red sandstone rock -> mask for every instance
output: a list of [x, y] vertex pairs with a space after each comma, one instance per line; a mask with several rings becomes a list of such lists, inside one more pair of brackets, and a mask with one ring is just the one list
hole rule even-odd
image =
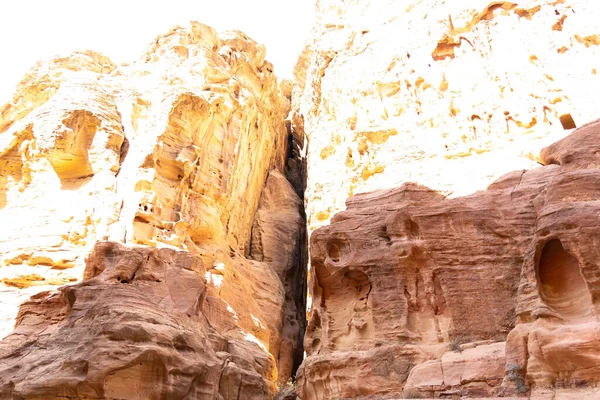
[[86, 280], [79, 284], [64, 287], [53, 293], [41, 293], [21, 307], [15, 331], [0, 343], [0, 392], [12, 398], [122, 398], [133, 399], [186, 398], [209, 399], [218, 398], [219, 393], [225, 398], [235, 398], [232, 391], [247, 393], [247, 398], [264, 399], [272, 392], [262, 377], [275, 373], [275, 364], [253, 343], [218, 335], [202, 312], [205, 307], [205, 293], [204, 268], [199, 258], [187, 253], [168, 249], [132, 248], [107, 242], [97, 244], [87, 263]]
[[408, 390], [433, 396], [457, 394], [485, 397], [525, 393], [542, 396], [544, 388], [551, 387], [557, 396], [570, 386], [587, 387], [584, 397], [600, 379], [600, 342], [596, 336], [600, 278], [600, 215], [598, 211], [600, 196], [600, 151], [600, 120], [583, 127], [541, 152], [548, 166], [508, 174], [485, 190], [466, 197], [446, 199], [435, 191], [410, 183], [397, 189], [358, 195], [347, 200], [347, 210], [334, 216], [331, 225], [316, 229], [311, 238], [312, 291], [313, 303], [304, 346], [308, 356], [300, 370], [298, 390], [302, 399], [333, 399], [406, 394]]

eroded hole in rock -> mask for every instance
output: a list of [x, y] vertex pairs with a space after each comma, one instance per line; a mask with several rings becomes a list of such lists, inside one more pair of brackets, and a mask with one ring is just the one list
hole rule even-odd
[[540, 257], [539, 266], [539, 276], [541, 287], [541, 294], [544, 301], [553, 309], [568, 318], [578, 318], [585, 317], [590, 314], [592, 305], [591, 297], [584, 279], [581, 273], [580, 267], [577, 259], [567, 252], [564, 248], [560, 240], [554, 239], [545, 244]]
[[[321, 300], [321, 307], [327, 312], [326, 327], [322, 327], [328, 332], [327, 343], [319, 341], [317, 347], [322, 345], [339, 350], [359, 349], [370, 342], [374, 334], [374, 329], [369, 297], [371, 290], [371, 283], [365, 272], [355, 269], [346, 269], [331, 275], [323, 266], [319, 265], [314, 267], [319, 286], [323, 289]], [[310, 324], [321, 323], [320, 317], [317, 321], [314, 317]]]
[[399, 213], [386, 222], [386, 231], [393, 240], [417, 240], [421, 239], [421, 233], [418, 224], [414, 221], [412, 217], [404, 213]]
[[336, 243], [332, 243], [329, 248], [329, 250], [328, 252], [330, 257], [332, 261], [337, 262], [339, 262], [341, 253], [340, 250], [339, 245]]
[[320, 338], [314, 338], [312, 342], [311, 348], [313, 352], [318, 351], [318, 349], [320, 345]]
[[562, 165], [566, 165], [572, 163], [574, 160], [575, 159], [573, 155], [572, 154], [568, 154], [563, 157], [560, 164]]
[[328, 243], [327, 253], [329, 258], [332, 262], [337, 263], [341, 262], [347, 249], [347, 245], [343, 241], [339, 240], [335, 240]]
[[384, 225], [380, 227], [379, 226], [378, 237], [381, 238], [387, 245], [391, 245], [392, 241], [392, 240], [388, 232], [387, 231], [387, 227], [388, 226]]
[[67, 118], [62, 121], [65, 129], [56, 134], [54, 146], [48, 154], [48, 159], [60, 180], [64, 189], [76, 189], [81, 186], [83, 182], [73, 182], [91, 177], [94, 173], [88, 154], [94, 140], [97, 131], [101, 124], [100, 119], [90, 112], [82, 110], [76, 110]]
[[315, 310], [310, 321], [308, 323], [306, 334], [307, 339], [310, 344], [309, 348], [305, 349], [310, 353], [316, 353], [320, 349], [321, 339], [321, 328], [322, 324], [319, 312]]
[[407, 237], [411, 239], [420, 239], [421, 237], [420, 229], [419, 228], [415, 221], [410, 218], [405, 222], [405, 228], [408, 235]]
[[369, 280], [366, 274], [360, 271], [356, 270], [351, 270], [344, 273], [344, 278], [350, 281], [350, 285], [355, 291], [356, 296], [360, 301], [365, 300], [368, 295], [370, 291], [371, 287]]
[[20, 151], [25, 142], [32, 139], [33, 137], [32, 125], [29, 125], [17, 135], [22, 139], [14, 141], [12, 145], [8, 148], [4, 148], [0, 157], [0, 209], [4, 208], [7, 204], [7, 200], [6, 193], [12, 184], [20, 184], [24, 181], [27, 182], [27, 173], [24, 173], [24, 159]]

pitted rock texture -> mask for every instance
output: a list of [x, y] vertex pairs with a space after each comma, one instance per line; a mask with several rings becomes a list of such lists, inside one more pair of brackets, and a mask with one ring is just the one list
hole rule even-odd
[[56, 293], [39, 293], [21, 307], [15, 331], [0, 343], [0, 392], [8, 398], [123, 398], [130, 399], [189, 398], [203, 399], [234, 398], [234, 391], [242, 391], [248, 398], [265, 399], [271, 391], [263, 377], [276, 375], [275, 363], [253, 343], [246, 342], [243, 337], [226, 339], [215, 332], [204, 315], [206, 292], [203, 263], [198, 256], [169, 249], [131, 248], [111, 242], [98, 243], [87, 262], [86, 280], [76, 285], [62, 287]]
[[[302, 359], [302, 339], [305, 328], [306, 240], [303, 206], [303, 161], [289, 121], [291, 85], [276, 78], [262, 46], [238, 31], [218, 32], [196, 21], [186, 28], [177, 27], [156, 39], [137, 62], [116, 66], [102, 55], [89, 51], [38, 63], [22, 80], [11, 102], [0, 109], [0, 338], [8, 335], [16, 324], [16, 331], [2, 343], [2, 365], [14, 372], [2, 373], [2, 390], [18, 398], [77, 396], [96, 398], [238, 398], [268, 398], [294, 374]], [[161, 249], [152, 255], [176, 270], [195, 257], [202, 266], [184, 274], [151, 281], [129, 274], [113, 280], [93, 266], [106, 263], [134, 269], [140, 254], [149, 248]], [[121, 321], [97, 320], [99, 331], [88, 332], [74, 321], [91, 328], [101, 308], [115, 309]], [[18, 362], [26, 335], [28, 349], [45, 348], [43, 356], [32, 350], [23, 363]], [[83, 279], [85, 269], [88, 280], [54, 294], [39, 293]], [[159, 332], [169, 349], [162, 349], [151, 324], [170, 326]], [[114, 242], [116, 255], [98, 250], [97, 242]], [[126, 330], [124, 338], [104, 336], [101, 331]], [[184, 324], [190, 335], [177, 337], [175, 325]], [[132, 291], [157, 293], [138, 302]], [[56, 357], [62, 347], [82, 354]], [[47, 375], [46, 358], [61, 374]], [[108, 348], [95, 367], [96, 360], [87, 357]], [[96, 291], [105, 308], [89, 298]], [[117, 350], [119, 340], [127, 341], [127, 350]], [[31, 295], [36, 296], [19, 311], [19, 305]], [[30, 307], [39, 318], [28, 318]], [[62, 332], [47, 336], [43, 329]], [[134, 328], [137, 321], [150, 321]]]
[[[2, 108], [0, 124], [2, 137], [0, 188], [2, 221], [16, 229], [2, 230], [0, 256], [3, 265], [48, 265], [45, 278], [54, 270], [82, 267], [87, 252], [97, 240], [115, 240], [138, 244], [165, 245], [186, 249], [209, 242], [222, 247], [228, 245], [247, 254], [254, 215], [267, 174], [273, 169], [284, 170], [288, 135], [284, 120], [289, 110], [289, 105], [265, 56], [264, 48], [238, 32], [217, 33], [206, 26], [197, 23], [188, 28], [177, 28], [157, 39], [139, 62], [118, 67], [99, 54], [87, 52], [39, 63], [23, 79], [12, 101]], [[69, 275], [54, 273], [66, 280]]]
[[297, 65], [294, 101], [294, 128], [308, 137], [308, 182], [306, 194], [309, 231], [326, 224], [335, 213], [343, 210], [347, 198], [359, 193], [396, 187], [405, 182], [415, 182], [452, 196], [467, 195], [483, 189], [501, 176], [513, 170], [534, 167], [540, 149], [561, 138], [573, 128], [598, 118], [600, 71], [596, 60], [600, 58], [600, 29], [594, 16], [600, 12], [600, 3], [581, 0], [540, 1], [528, 0], [514, 2], [477, 0], [453, 1], [425, 0], [356, 1], [318, 0], [316, 7], [316, 24]]
[[535, 399], [556, 398], [594, 398], [600, 377], [600, 342], [597, 337], [600, 261], [600, 217], [597, 211], [600, 197], [600, 120], [584, 126], [541, 152], [542, 167], [509, 173], [484, 190], [466, 197], [450, 198], [418, 184], [405, 184], [399, 188], [357, 195], [347, 200], [347, 210], [334, 216], [330, 225], [315, 230], [311, 237], [311, 279], [312, 309], [305, 339], [306, 358], [299, 372], [298, 391], [302, 399], [379, 398], [422, 396], [465, 396], [469, 397], [530, 396]]

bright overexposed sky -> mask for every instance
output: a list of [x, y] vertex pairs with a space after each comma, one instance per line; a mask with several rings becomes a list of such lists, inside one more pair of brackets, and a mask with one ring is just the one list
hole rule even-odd
[[148, 45], [160, 34], [166, 33], [172, 26], [185, 24], [192, 19], [211, 26], [219, 31], [234, 29], [242, 31], [267, 47], [267, 59], [275, 65], [275, 71], [278, 76], [289, 78], [294, 64], [312, 25], [314, 0], [150, 0], [11, 0], [4, 3], [0, 15], [0, 46], [2, 50], [2, 59], [0, 65], [0, 106], [10, 99], [16, 85], [24, 74], [36, 61], [58, 55], [65, 55], [75, 50], [96, 50], [106, 55], [116, 64], [137, 60]]

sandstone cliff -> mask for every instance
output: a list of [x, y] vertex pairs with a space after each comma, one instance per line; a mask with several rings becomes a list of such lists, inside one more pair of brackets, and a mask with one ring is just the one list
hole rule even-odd
[[[598, 118], [600, 30], [596, 21], [600, 3], [578, 0], [504, 2], [417, 0], [363, 1], [317, 0], [315, 26], [295, 69], [295, 84], [276, 79], [263, 47], [238, 31], [219, 33], [197, 22], [159, 36], [136, 62], [117, 66], [103, 55], [88, 50], [38, 63], [25, 76], [11, 101], [0, 110], [0, 399], [271, 399], [336, 399], [503, 397], [541, 399], [600, 398], [600, 344], [598, 338], [600, 147], [600, 121], [584, 124]], [[296, 390], [287, 384], [297, 371]]]
[[294, 126], [307, 135], [308, 183], [306, 194], [309, 230], [325, 225], [335, 213], [344, 209], [345, 200], [354, 194], [379, 189], [396, 187], [405, 182], [417, 182], [452, 196], [465, 195], [481, 190], [508, 171], [535, 166], [539, 150], [562, 137], [571, 129], [597, 118], [600, 73], [597, 61], [600, 57], [600, 30], [594, 16], [600, 12], [600, 3], [581, 0], [494, 2], [479, 0], [457, 1], [420, 0], [360, 1], [319, 0], [316, 6], [317, 23], [296, 67], [296, 84], [294, 96]]
[[[598, 270], [595, 239], [598, 222], [596, 210], [599, 122], [583, 125], [598, 118], [600, 29], [594, 18], [600, 10], [599, 3], [575, 0], [506, 2], [467, 1], [447, 2], [433, 0], [372, 2], [318, 0], [317, 23], [297, 65], [293, 102], [293, 124], [297, 135], [304, 134], [308, 142], [306, 203], [310, 244], [310, 318], [305, 339], [306, 358], [299, 372], [298, 391], [302, 399], [524, 396], [534, 398], [597, 398], [598, 353], [595, 289]], [[550, 146], [580, 126], [581, 130]]]
[[286, 171], [296, 183], [301, 161], [297, 159], [286, 118], [290, 109], [290, 84], [276, 79], [263, 47], [239, 32], [217, 32], [199, 22], [159, 35], [138, 61], [118, 67], [100, 54], [89, 51], [38, 63], [23, 79], [11, 101], [0, 109], [0, 292], [2, 336], [9, 334], [0, 344], [0, 393], [11, 398], [90, 398], [167, 399], [184, 398], [262, 399], [272, 397], [294, 372], [302, 358], [302, 338], [305, 327], [305, 227], [300, 187], [294, 188], [285, 178]]
[[594, 398], [599, 377], [598, 289], [600, 219], [598, 215], [599, 183], [600, 120], [587, 125], [542, 151], [543, 168], [509, 173], [482, 191], [466, 197], [450, 199], [433, 190], [416, 184], [406, 184], [397, 189], [358, 195], [348, 200], [347, 210], [334, 216], [331, 225], [317, 229], [311, 236], [311, 251], [313, 308], [304, 343], [308, 356], [300, 370], [299, 391], [303, 399], [337, 399], [372, 395], [489, 396], [530, 394], [535, 398]]
[[308, 357], [303, 364], [299, 386], [303, 399], [335, 399], [377, 394], [421, 393], [431, 395], [487, 396], [534, 393], [577, 387], [594, 387], [599, 379], [597, 316], [597, 275], [600, 270], [597, 239], [600, 223], [598, 218], [600, 121], [587, 125], [542, 152], [543, 168], [509, 173], [485, 190], [466, 197], [450, 199], [433, 190], [416, 184], [406, 184], [397, 189], [358, 195], [348, 200], [347, 210], [334, 216], [331, 225], [317, 229], [311, 236], [311, 252], [313, 307], [305, 341]]

